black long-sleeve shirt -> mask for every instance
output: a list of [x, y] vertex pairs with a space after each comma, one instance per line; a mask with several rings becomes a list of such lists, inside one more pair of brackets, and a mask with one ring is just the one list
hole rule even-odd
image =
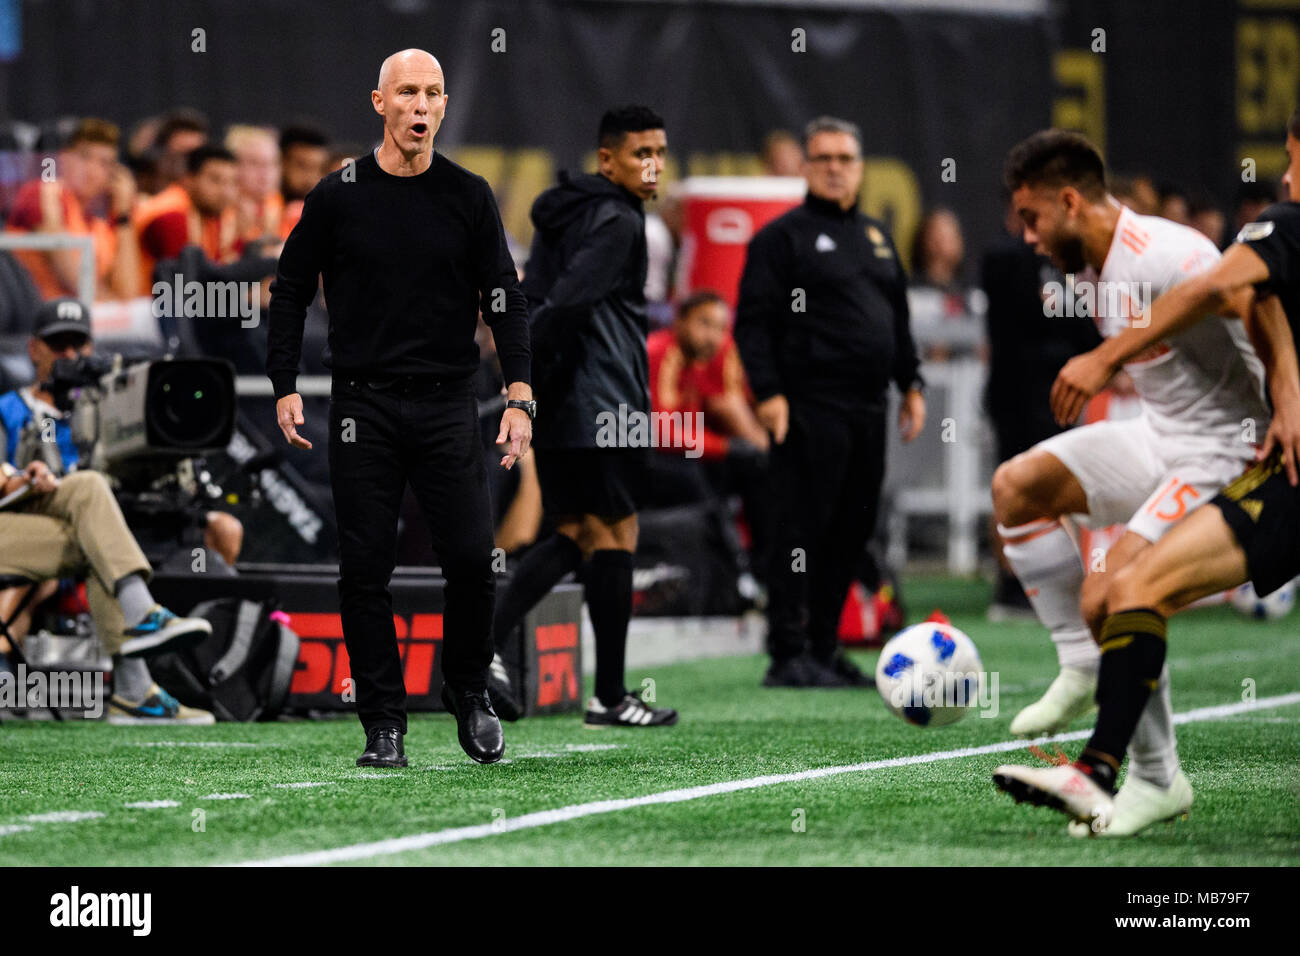
[[396, 176], [382, 171], [372, 152], [357, 160], [346, 182], [347, 167], [325, 177], [306, 197], [302, 216], [285, 243], [270, 293], [267, 371], [277, 399], [295, 391], [306, 309], [315, 295], [318, 275], [323, 276], [325, 301], [329, 316], [329, 366], [335, 374], [466, 378], [478, 368], [479, 354], [474, 338], [480, 304], [485, 321], [491, 327], [506, 382], [529, 382], [530, 350], [526, 308], [493, 194], [487, 181], [434, 152], [429, 170], [413, 177]]
[[804, 203], [765, 225], [750, 241], [740, 288], [734, 335], [751, 386], [759, 402], [776, 394], [849, 409], [880, 403], [891, 379], [903, 392], [919, 383], [919, 362], [910, 330], [905, 273], [884, 224], [853, 208], [844, 211], [839, 205], [809, 194]]

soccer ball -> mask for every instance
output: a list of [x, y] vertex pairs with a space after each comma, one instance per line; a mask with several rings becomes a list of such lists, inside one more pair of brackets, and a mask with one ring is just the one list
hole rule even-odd
[[922, 726], [946, 725], [959, 720], [971, 706], [977, 704], [983, 679], [982, 662], [973, 641], [964, 633], [952, 625], [939, 623], [922, 623], [907, 628], [896, 635], [885, 645], [876, 666], [876, 686], [887, 708], [893, 713], [911, 723]]
[[1236, 610], [1242, 614], [1257, 619], [1276, 620], [1288, 614], [1295, 605], [1296, 591], [1295, 582], [1289, 581], [1265, 597], [1259, 597], [1252, 583], [1248, 582], [1230, 592], [1229, 601]]

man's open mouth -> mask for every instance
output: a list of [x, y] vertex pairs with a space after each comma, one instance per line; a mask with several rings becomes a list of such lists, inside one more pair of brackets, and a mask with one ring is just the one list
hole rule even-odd
[[414, 134], [421, 136], [428, 132], [428, 124], [420, 122], [412, 125], [411, 129]]

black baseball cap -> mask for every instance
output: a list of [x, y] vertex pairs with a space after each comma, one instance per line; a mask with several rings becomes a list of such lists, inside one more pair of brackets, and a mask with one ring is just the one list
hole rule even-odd
[[33, 324], [33, 335], [43, 339], [60, 333], [77, 332], [83, 334], [89, 339], [91, 335], [90, 311], [78, 299], [71, 297], [62, 297], [45, 302], [37, 312]]

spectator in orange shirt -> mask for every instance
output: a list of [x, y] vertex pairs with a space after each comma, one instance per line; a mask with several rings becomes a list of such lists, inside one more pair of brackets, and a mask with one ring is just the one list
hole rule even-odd
[[134, 224], [140, 251], [140, 295], [150, 295], [153, 287], [153, 272], [158, 262], [178, 256], [186, 245], [198, 245], [211, 262], [220, 264], [232, 261], [235, 256], [237, 236], [235, 206], [238, 196], [236, 158], [225, 147], [204, 145], [194, 150], [187, 156], [187, 173], [185, 177], [144, 202], [137, 208]]
[[656, 411], [704, 414], [703, 459], [715, 461], [726, 456], [733, 443], [744, 442], [763, 452], [768, 448], [768, 435], [753, 414], [739, 354], [730, 334], [730, 311], [724, 299], [714, 291], [696, 292], [680, 303], [676, 320], [671, 327], [653, 332], [647, 340], [652, 408]]
[[[113, 123], [88, 117], [77, 125], [54, 159], [55, 178], [29, 181], [16, 194], [8, 225], [15, 232], [66, 233], [91, 236], [94, 242], [96, 299], [127, 297], [133, 292], [138, 267], [136, 248], [130, 230], [130, 215], [135, 199], [135, 183], [130, 173], [117, 159], [120, 132]], [[31, 275], [43, 299], [79, 294], [80, 249], [69, 248], [49, 251], [19, 250], [14, 254]]]
[[279, 191], [281, 159], [275, 132], [269, 128], [236, 124], [227, 131], [225, 146], [237, 159], [238, 198], [236, 204], [236, 227], [240, 242], [251, 242], [259, 239], [280, 237], [285, 202]]

